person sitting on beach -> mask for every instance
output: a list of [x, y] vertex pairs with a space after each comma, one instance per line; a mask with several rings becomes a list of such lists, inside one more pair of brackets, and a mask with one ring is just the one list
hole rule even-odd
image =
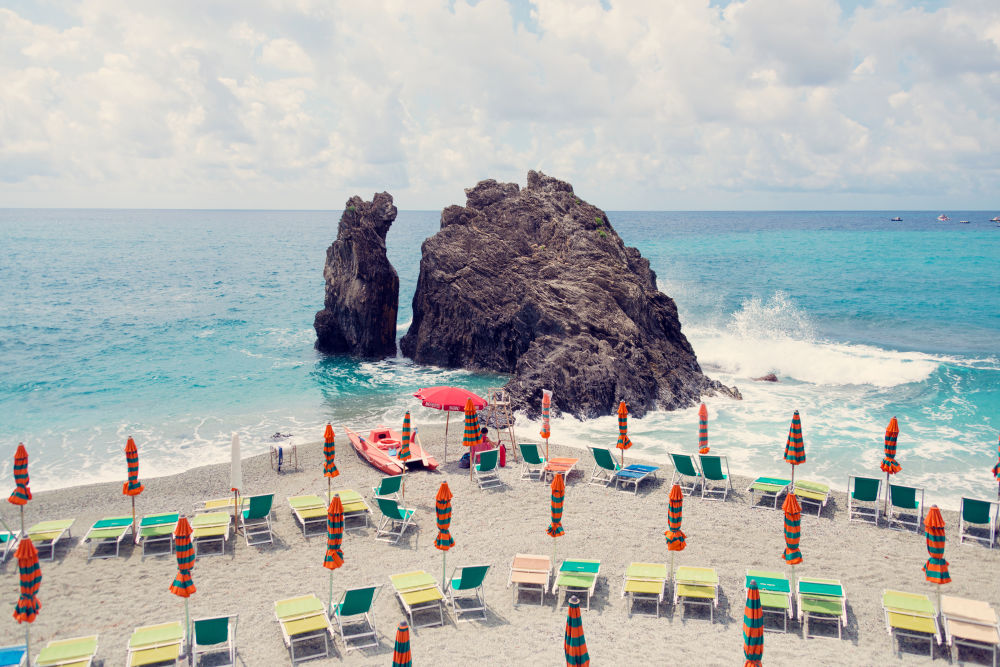
[[483, 451], [486, 451], [499, 446], [499, 452], [498, 454], [500, 467], [504, 467], [506, 459], [506, 449], [501, 443], [493, 441], [488, 438], [488, 427], [482, 427], [480, 431], [480, 444], [470, 447], [470, 456], [474, 462], [478, 462], [478, 454]]

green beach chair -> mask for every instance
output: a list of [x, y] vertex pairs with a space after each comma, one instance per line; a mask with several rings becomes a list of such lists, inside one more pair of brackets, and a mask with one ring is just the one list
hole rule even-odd
[[[489, 569], [490, 565], [476, 565], [455, 568], [451, 576], [445, 583], [445, 593], [448, 595], [456, 621], [472, 620], [462, 618], [462, 614], [480, 612], [485, 621], [487, 617], [484, 584], [485, 577]], [[469, 606], [459, 605], [459, 600], [472, 602]], [[464, 593], [460, 597], [455, 593]]]
[[474, 466], [474, 475], [480, 490], [502, 486], [502, 482], [499, 475], [499, 448], [486, 450], [479, 453], [479, 463]]
[[[445, 597], [435, 579], [422, 570], [418, 570], [389, 576], [390, 580], [398, 598], [403, 607], [412, 628], [435, 626], [444, 624], [444, 613]], [[417, 612], [432, 611], [436, 609], [440, 615], [438, 621], [419, 624], [414, 623], [414, 616]]]
[[138, 541], [142, 546], [142, 560], [151, 548], [157, 545], [164, 545], [168, 548], [164, 551], [156, 552], [149, 555], [171, 555], [173, 548], [173, 534], [180, 517], [179, 511], [146, 515], [140, 520]]
[[707, 606], [710, 613], [710, 622], [714, 622], [714, 610], [718, 605], [718, 595], [719, 581], [718, 576], [714, 568], [679, 566], [675, 571], [673, 598], [674, 605], [680, 605], [683, 614], [687, 605]]
[[[788, 619], [794, 618], [793, 609], [791, 584], [787, 576], [779, 572], [758, 570], [747, 570], [745, 584], [748, 588], [751, 580], [757, 581], [763, 614], [769, 614], [779, 616], [782, 620], [782, 632], [787, 632]], [[765, 630], [777, 631], [778, 630], [765, 627]]]
[[[131, 534], [133, 519], [130, 515], [122, 517], [110, 517], [101, 519], [93, 524], [84, 537], [83, 542], [93, 542], [93, 548], [88, 554], [88, 560], [95, 558], [111, 558], [118, 557], [121, 543], [125, 537]], [[102, 547], [113, 547], [113, 551], [109, 549], [104, 553], [99, 553]]]
[[383, 519], [376, 531], [376, 540], [397, 543], [410, 526], [417, 527], [413, 520], [416, 509], [401, 508], [396, 500], [389, 498], [375, 497], [376, 502]]
[[637, 600], [652, 601], [655, 609], [655, 617], [659, 617], [660, 606], [664, 599], [669, 570], [665, 564], [649, 563], [633, 563], [629, 565], [624, 574], [621, 596], [628, 599], [628, 616], [634, 615], [634, 605]]
[[184, 628], [182, 623], [178, 621], [140, 627], [135, 629], [129, 641], [126, 667], [143, 667], [148, 665], [175, 664], [179, 662], [183, 647], [185, 638]]
[[191, 642], [191, 662], [193, 666], [197, 667], [201, 656], [209, 654], [224, 654], [228, 655], [228, 661], [224, 662], [213, 661], [213, 667], [236, 667], [236, 633], [238, 621], [238, 615], [216, 617], [196, 619], [192, 621]]
[[94, 635], [61, 640], [50, 641], [37, 655], [33, 664], [37, 667], [90, 667], [97, 652], [98, 640], [98, 635]]
[[[700, 467], [703, 475], [702, 494], [702, 499], [719, 499], [725, 501], [732, 490], [732, 486], [727, 457], [718, 455], [699, 455]], [[709, 482], [714, 482], [710, 487]]]
[[803, 508], [807, 506], [815, 506], [817, 510], [817, 516], [820, 516], [830, 497], [830, 487], [822, 483], [804, 480], [795, 480], [793, 487], [793, 492], [795, 493]]
[[996, 501], [988, 501], [962, 497], [960, 505], [960, 518], [959, 531], [960, 543], [970, 540], [984, 544], [992, 549], [996, 541], [996, 529], [997, 523], [1000, 518], [1000, 504]]
[[[210, 555], [223, 555], [226, 550], [226, 544], [229, 538], [232, 515], [227, 512], [208, 512], [194, 515], [190, 521], [192, 529], [192, 541], [196, 556], [200, 557]], [[205, 549], [211, 545], [216, 545], [220, 548], [218, 552], [206, 552]]]
[[699, 484], [703, 484], [703, 475], [699, 469], [695, 459], [691, 455], [679, 453], [669, 453], [674, 467], [674, 470], [670, 484], [678, 483], [685, 495], [691, 495]]
[[[778, 499], [788, 491], [791, 485], [791, 479], [775, 478], [761, 476], [756, 478], [747, 488], [752, 508], [759, 508], [778, 509]], [[770, 501], [770, 506], [766, 503]]]
[[[379, 645], [373, 610], [374, 603], [382, 589], [381, 584], [345, 590], [341, 597], [340, 601], [333, 606], [331, 614], [337, 623], [340, 634], [347, 651], [359, 648], [374, 647]], [[370, 638], [370, 643], [350, 643], [356, 640], [365, 640]]]
[[929, 641], [929, 655], [933, 658], [934, 642], [941, 644], [942, 639], [937, 620], [937, 613], [930, 599], [925, 595], [889, 590], [883, 590], [882, 604], [887, 632], [898, 653], [902, 654], [904, 638]]
[[605, 487], [613, 481], [621, 467], [614, 459], [609, 449], [605, 448], [590, 447], [595, 461], [595, 466], [588, 484], [600, 484]]
[[273, 494], [263, 494], [249, 497], [246, 503], [246, 508], [241, 513], [241, 520], [244, 532], [245, 542], [249, 546], [273, 543], [273, 537], [270, 518], [273, 505]]
[[[915, 487], [894, 484], [890, 483], [889, 488], [890, 501], [887, 522], [889, 526], [894, 528], [896, 523], [906, 529], [913, 529], [919, 532], [923, 529], [924, 501], [924, 489]], [[919, 491], [919, 500], [916, 498]]]
[[353, 526], [363, 528], [368, 526], [371, 509], [364, 500], [361, 494], [351, 489], [341, 489], [333, 491], [328, 494], [328, 501], [332, 501], [334, 496], [338, 496], [341, 498], [344, 514], [345, 528], [347, 528], [347, 522], [359, 519], [361, 520], [361, 526]]
[[878, 526], [880, 509], [878, 505], [882, 480], [878, 478], [861, 477], [851, 475], [849, 479], [848, 488], [848, 521], [860, 521], [871, 522]]
[[[275, 616], [281, 628], [284, 643], [289, 652], [292, 665], [306, 660], [328, 657], [332, 643], [335, 637], [334, 631], [322, 602], [315, 595], [311, 594], [275, 602]], [[310, 653], [308, 646], [316, 645]]]
[[11, 530], [8, 524], [0, 516], [0, 526], [2, 526], [2, 530], [0, 530], [0, 565], [10, 556], [14, 554], [21, 535], [20, 530], [16, 531]]
[[318, 495], [302, 495], [287, 498], [292, 512], [295, 518], [301, 526], [304, 537], [308, 537], [307, 532], [309, 527], [319, 527], [325, 529], [328, 506]]
[[798, 618], [803, 627], [804, 638], [822, 635], [810, 635], [809, 630], [810, 621], [831, 621], [837, 624], [838, 638], [842, 638], [842, 630], [847, 625], [846, 606], [846, 596], [840, 581], [833, 579], [821, 579], [802, 577], [797, 583], [797, 600]]
[[532, 479], [537, 476], [539, 482], [543, 479], [546, 460], [541, 455], [538, 444], [526, 443], [520, 443], [518, 446], [520, 450], [522, 460], [521, 475], [521, 479]]
[[384, 497], [392, 497], [398, 499], [402, 485], [403, 475], [389, 475], [381, 478], [378, 486], [373, 487], [373, 495]]
[[[53, 561], [55, 557], [57, 543], [65, 536], [71, 537], [71, 527], [76, 519], [64, 519], [39, 522], [29, 528], [27, 532], [29, 537], [36, 547], [39, 553], [39, 559]], [[43, 550], [49, 550], [47, 558], [42, 555]]]
[[559, 607], [559, 590], [565, 590], [567, 599], [570, 593], [579, 594], [584, 594], [586, 598], [585, 608], [589, 610], [589, 603], [595, 589], [600, 572], [600, 561], [584, 559], [565, 559], [558, 568], [552, 586], [552, 593], [556, 595], [556, 606]]

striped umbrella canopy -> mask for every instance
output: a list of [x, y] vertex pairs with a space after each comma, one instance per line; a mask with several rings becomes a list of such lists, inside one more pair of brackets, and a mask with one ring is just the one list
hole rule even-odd
[[185, 627], [190, 627], [190, 619], [188, 603], [188, 598], [197, 591], [191, 576], [191, 571], [195, 564], [195, 552], [192, 540], [192, 529], [187, 517], [181, 517], [174, 531], [174, 546], [178, 567], [178, 573], [168, 590], [178, 596], [184, 598], [185, 604]]
[[8, 499], [10, 503], [21, 506], [25, 505], [33, 497], [29, 488], [28, 459], [28, 455], [25, 447], [23, 443], [19, 443], [14, 460], [14, 474], [16, 487]]
[[792, 419], [789, 432], [784, 451], [784, 460], [792, 466], [792, 481], [794, 484], [794, 479], [795, 467], [805, 462], [806, 458], [802, 435], [802, 431], [799, 411], [795, 409]]
[[546, 531], [548, 535], [554, 538], [564, 535], [564, 529], [561, 522], [563, 510], [565, 491], [565, 483], [562, 475], [556, 474], [553, 478], [551, 485], [551, 522]]
[[[464, 425], [463, 446], [470, 447], [480, 444], [480, 429], [475, 407], [471, 398], [467, 398], [464, 411]], [[470, 480], [473, 476], [474, 468], [472, 462], [471, 449], [470, 452]]]
[[29, 537], [24, 537], [20, 542], [15, 553], [20, 577], [20, 595], [16, 603], [13, 616], [19, 623], [25, 622], [32, 623], [40, 610], [41, 604], [37, 597], [42, 577], [39, 565], [38, 552]]
[[884, 441], [884, 449], [885, 457], [880, 466], [881, 470], [886, 473], [886, 488], [884, 514], [887, 514], [887, 508], [890, 494], [888, 493], [889, 483], [889, 476], [897, 473], [901, 470], [901, 466], [895, 458], [897, 449], [897, 441], [899, 430], [897, 419], [894, 415], [891, 419], [886, 429]]
[[756, 580], [751, 580], [747, 588], [747, 598], [745, 607], [743, 629], [745, 662], [743, 667], [762, 667], [763, 639], [764, 632], [762, 610], [758, 586]]
[[934, 505], [929, 510], [925, 519], [926, 540], [929, 557], [923, 568], [927, 581], [938, 584], [951, 583], [947, 562], [944, 557], [946, 539], [945, 534], [945, 523], [938, 507]]
[[628, 411], [625, 401], [621, 401], [617, 412], [618, 418], [618, 422], [619, 436], [616, 445], [622, 452], [622, 465], [624, 468], [624, 451], [633, 445], [627, 434], [627, 421]]
[[401, 446], [398, 454], [398, 458], [403, 461], [408, 461], [412, 456], [410, 451], [411, 433], [411, 416], [409, 411], [407, 411], [404, 416], [401, 434]]
[[665, 533], [668, 552], [683, 551], [686, 546], [686, 535], [681, 531], [683, 504], [683, 494], [679, 484], [674, 484], [669, 494], [668, 515], [668, 529]]
[[551, 399], [552, 391], [545, 389], [542, 393], [542, 427], [540, 433], [540, 437], [547, 440], [550, 436], [550, 419]]
[[336, 466], [335, 461], [336, 451], [334, 430], [332, 424], [328, 423], [325, 428], [324, 435], [324, 459], [323, 476], [330, 478], [336, 478], [340, 473]]
[[439, 531], [435, 542], [435, 547], [442, 551], [443, 566], [442, 582], [446, 581], [446, 552], [456, 544], [449, 531], [452, 513], [451, 502], [453, 496], [447, 482], [442, 482], [436, 496], [436, 523]]
[[800, 539], [801, 507], [794, 493], [788, 493], [783, 503], [784, 519], [784, 530], [786, 547], [783, 553], [784, 560], [790, 565], [795, 565], [801, 563], [803, 559], [799, 546]]
[[138, 480], [139, 463], [137, 447], [133, 438], [129, 436], [125, 450], [127, 465], [128, 481], [123, 484], [123, 494], [129, 496], [136, 496], [142, 493], [144, 486]]
[[703, 402], [698, 410], [699, 422], [699, 454], [708, 454], [710, 450], [708, 442], [708, 414], [707, 407]]
[[329, 577], [329, 608], [332, 609], [333, 589], [333, 570], [341, 567], [344, 563], [342, 547], [344, 527], [344, 516], [343, 505], [340, 495], [335, 495], [328, 506], [327, 521], [327, 545], [324, 557], [323, 566], [330, 570]]
[[564, 650], [567, 667], [574, 667], [589, 666], [590, 661], [583, 629], [580, 607], [580, 602], [578, 596], [572, 596], [569, 601], [568, 613], [564, 637]]
[[412, 660], [409, 637], [409, 627], [407, 622], [403, 621], [398, 625], [394, 646], [392, 667], [412, 667]]

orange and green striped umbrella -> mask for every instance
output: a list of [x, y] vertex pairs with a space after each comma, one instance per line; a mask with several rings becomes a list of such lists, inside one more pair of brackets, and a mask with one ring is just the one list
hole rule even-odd
[[[471, 398], [468, 398], [465, 403], [464, 414], [465, 418], [464, 425], [463, 446], [470, 447], [480, 444], [480, 429], [477, 414]], [[469, 450], [470, 454], [469, 458], [470, 468], [470, 480], [473, 476], [474, 472], [474, 465], [472, 459], [471, 450]]]
[[332, 609], [333, 580], [333, 571], [344, 564], [342, 547], [344, 527], [344, 518], [343, 505], [340, 496], [336, 494], [329, 504], [327, 518], [327, 546], [324, 557], [323, 566], [330, 570], [329, 583], [329, 608]]
[[763, 641], [764, 632], [762, 610], [758, 586], [756, 580], [751, 580], [747, 588], [747, 596], [744, 615], [743, 629], [745, 662], [743, 667], [762, 667]]
[[682, 523], [683, 495], [681, 488], [678, 484], [674, 484], [669, 494], [668, 513], [668, 529], [665, 533], [668, 552], [683, 551], [686, 546], [686, 537], [681, 530]]
[[792, 465], [792, 482], [794, 483], [795, 467], [806, 461], [799, 410], [795, 410], [792, 419], [789, 432], [784, 451], [784, 460]]
[[9, 502], [23, 507], [28, 501], [32, 499], [32, 495], [29, 487], [28, 460], [28, 455], [25, 446], [20, 442], [15, 454], [14, 465], [14, 475], [16, 487], [8, 499]]
[[625, 401], [621, 401], [617, 412], [618, 420], [619, 436], [616, 445], [622, 452], [622, 465], [624, 468], [624, 451], [633, 445], [627, 434], [627, 421], [628, 411]]
[[332, 426], [329, 422], [325, 427], [324, 436], [324, 460], [323, 475], [331, 479], [339, 476], [339, 472], [336, 466], [335, 461], [336, 450], [335, 447], [335, 434]]
[[799, 546], [800, 539], [801, 507], [794, 493], [788, 493], [783, 503], [784, 519], [784, 530], [786, 546], [783, 555], [784, 560], [790, 565], [795, 565], [801, 563], [803, 559]]
[[192, 529], [187, 517], [181, 517], [174, 531], [174, 546], [178, 567], [178, 573], [168, 590], [185, 600], [185, 627], [190, 627], [190, 619], [188, 603], [188, 598], [197, 591], [191, 576], [191, 571], [195, 564], [195, 552], [192, 540]]
[[401, 446], [398, 454], [398, 458], [403, 461], [408, 461], [411, 457], [410, 447], [411, 437], [411, 416], [409, 411], [407, 411], [404, 416], [401, 434]]
[[703, 402], [698, 410], [699, 422], [699, 454], [708, 454], [710, 450], [708, 439], [708, 414], [707, 407]]
[[37, 597], [42, 577], [40, 569], [37, 550], [28, 536], [24, 537], [20, 542], [15, 553], [20, 577], [20, 595], [16, 603], [13, 616], [19, 623], [25, 622], [32, 623], [40, 610], [41, 604]]
[[435, 547], [442, 551], [443, 567], [442, 582], [446, 582], [446, 552], [456, 544], [450, 533], [450, 525], [452, 512], [451, 501], [453, 496], [447, 483], [443, 481], [436, 496], [436, 523], [439, 531], [435, 543]]
[[562, 474], [555, 474], [551, 484], [551, 522], [546, 531], [548, 535], [554, 538], [564, 535], [564, 529], [561, 522], [563, 510], [565, 491], [565, 483]]
[[128, 481], [123, 486], [123, 494], [129, 496], [136, 496], [142, 493], [144, 486], [138, 480], [139, 463], [137, 447], [133, 438], [129, 436], [125, 450], [127, 465]]
[[899, 430], [897, 419], [895, 416], [891, 418], [886, 430], [884, 440], [884, 451], [885, 457], [880, 466], [881, 470], [886, 473], [886, 485], [884, 514], [888, 513], [889, 491], [889, 476], [900, 472], [901, 466], [895, 458], [897, 449], [897, 441]]
[[550, 429], [551, 390], [543, 390], [542, 400], [541, 404], [542, 408], [542, 427], [540, 433], [540, 437], [547, 440], [551, 436]]
[[923, 567], [927, 581], [938, 584], [951, 583], [947, 562], [944, 557], [946, 539], [945, 534], [945, 524], [939, 508], [935, 505], [930, 508], [925, 519], [926, 540], [929, 557]]
[[409, 632], [408, 622], [404, 621], [398, 625], [394, 646], [392, 667], [412, 667], [412, 659], [410, 647]]
[[583, 630], [579, 598], [573, 595], [569, 601], [568, 613], [564, 637], [564, 650], [567, 667], [587, 667], [590, 663], [589, 655]]

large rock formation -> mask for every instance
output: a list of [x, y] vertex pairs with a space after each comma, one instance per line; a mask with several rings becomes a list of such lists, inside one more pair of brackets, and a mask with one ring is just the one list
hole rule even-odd
[[673, 409], [695, 405], [703, 394], [721, 393], [739, 398], [739, 393], [703, 376], [693, 350], [681, 330], [674, 301], [657, 290], [655, 275], [637, 249], [625, 246], [602, 211], [578, 198], [569, 184], [530, 170], [526, 189], [488, 179], [466, 190], [467, 206], [451, 206], [442, 211], [440, 231], [424, 242], [411, 326], [401, 342], [402, 353], [420, 363], [514, 374], [506, 386], [516, 406], [533, 416], [539, 413], [542, 388], [553, 389], [553, 409], [585, 418], [613, 414], [620, 400], [626, 400], [631, 414], [641, 416], [651, 408]]
[[396, 321], [398, 306], [398, 276], [386, 256], [385, 237], [398, 212], [389, 193], [383, 192], [374, 195], [372, 202], [366, 202], [356, 195], [348, 201], [340, 219], [337, 238], [328, 249], [324, 270], [325, 286], [325, 307], [316, 314], [314, 324], [317, 334], [316, 348], [326, 353], [344, 353], [374, 358], [396, 355]]

